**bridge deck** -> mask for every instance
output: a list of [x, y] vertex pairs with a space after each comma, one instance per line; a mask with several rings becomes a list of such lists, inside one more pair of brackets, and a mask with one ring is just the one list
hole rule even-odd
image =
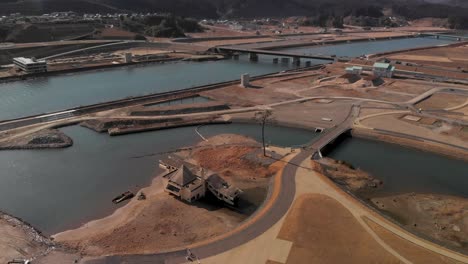
[[[344, 133], [348, 131], [352, 128], [353, 123], [355, 119], [359, 114], [360, 109], [358, 105], [353, 105], [349, 115], [348, 116], [344, 121], [333, 129], [329, 131], [324, 135], [314, 142], [312, 144], [309, 148], [313, 149], [316, 153], [320, 153], [322, 149]], [[321, 154], [319, 154], [320, 156], [321, 158]]]
[[218, 47], [219, 50], [224, 51], [240, 52], [245, 53], [253, 53], [267, 55], [279, 56], [288, 57], [307, 58], [309, 59], [330, 60], [335, 60], [336, 57], [326, 55], [306, 54], [302, 54], [290, 52], [282, 51], [269, 50], [253, 49], [244, 48], [236, 47]]

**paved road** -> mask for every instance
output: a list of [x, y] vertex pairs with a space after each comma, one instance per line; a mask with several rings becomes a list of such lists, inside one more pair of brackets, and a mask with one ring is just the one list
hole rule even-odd
[[[312, 151], [301, 151], [286, 165], [281, 176], [281, 188], [275, 202], [269, 207], [266, 206], [257, 211], [250, 219], [254, 218], [258, 214], [262, 214], [262, 217], [253, 221], [243, 229], [225, 238], [213, 241], [208, 244], [190, 249], [198, 258], [206, 258], [226, 251], [241, 245], [249, 241], [262, 234], [272, 226], [280, 219], [284, 216], [294, 200], [296, 190], [295, 181], [295, 176], [299, 165], [303, 161], [311, 156]], [[100, 259], [92, 260], [88, 260], [86, 264], [103, 264], [126, 263], [137, 263], [141, 264], [146, 263], [156, 264], [171, 263], [180, 263], [185, 262], [186, 250], [180, 250], [171, 252], [158, 254], [140, 255], [111, 256]]]

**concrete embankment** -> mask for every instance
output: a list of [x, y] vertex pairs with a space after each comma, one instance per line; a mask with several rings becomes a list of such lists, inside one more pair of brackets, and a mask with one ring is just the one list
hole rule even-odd
[[[118, 108], [150, 103], [161, 102], [168, 100], [173, 100], [178, 98], [194, 96], [201, 92], [220, 88], [240, 83], [239, 79], [235, 80], [205, 85], [174, 91], [160, 93], [128, 98], [80, 107], [76, 107], [56, 112], [43, 113], [31, 116], [7, 120], [1, 121], [0, 124], [0, 131], [3, 131], [20, 127], [26, 126], [73, 117]], [[324, 65], [314, 65], [316, 66], [286, 71], [282, 74], [292, 74], [299, 73], [304, 70], [312, 70], [321, 68]], [[254, 81], [273, 77], [279, 73], [271, 73], [250, 78]]]
[[131, 127], [118, 127], [112, 128], [107, 131], [110, 136], [116, 136], [129, 134], [136, 133], [151, 131], [189, 126], [203, 125], [214, 124], [226, 124], [232, 121], [218, 118], [214, 119], [210, 118], [205, 119], [193, 120], [184, 120], [180, 121], [168, 122], [157, 124], [141, 126]]
[[103, 133], [108, 131], [110, 129], [118, 127], [135, 127], [150, 126], [168, 122], [177, 122], [183, 120], [180, 118], [165, 118], [167, 119], [144, 120], [140, 120], [118, 119], [102, 119], [98, 120], [94, 119], [85, 121], [79, 124], [82, 126], [91, 129], [99, 133]]
[[413, 35], [403, 35], [405, 36], [381, 37], [374, 37], [350, 39], [330, 40], [322, 40], [324, 41], [316, 40], [313, 43], [309, 40], [288, 40], [275, 42], [265, 43], [251, 44], [241, 45], [246, 48], [269, 50], [281, 49], [302, 47], [311, 46], [316, 46], [333, 45], [347, 43], [363, 42], [383, 40], [398, 39], [411, 38], [418, 37]]
[[222, 103], [212, 102], [206, 102], [208, 103], [194, 104], [190, 104], [177, 106], [159, 107], [144, 111], [137, 111], [131, 112], [130, 116], [145, 116], [166, 115], [173, 115], [186, 114], [206, 112], [226, 110], [230, 109], [228, 105]]
[[114, 64], [108, 64], [88, 66], [76, 68], [57, 70], [39, 73], [34, 73], [21, 75], [17, 75], [4, 77], [0, 77], [0, 83], [10, 82], [45, 77], [60, 75], [72, 73], [76, 73], [88, 71], [93, 71], [105, 69], [124, 67], [139, 65], [150, 64], [179, 61], [183, 59], [179, 58], [161, 58], [152, 60], [135, 62], [124, 63]]
[[32, 134], [5, 142], [0, 143], [0, 150], [10, 150], [33, 149], [63, 148], [69, 147], [73, 145], [72, 139], [59, 130], [51, 129], [45, 129]]
[[115, 43], [115, 41], [85, 41], [81, 42], [55, 42], [55, 44], [46, 44], [42, 45], [38, 44], [34, 44], [29, 45], [21, 44], [6, 48], [0, 49], [0, 65], [5, 64], [11, 64], [14, 57], [35, 57], [40, 58], [54, 55], [55, 54], [63, 53], [81, 49], [93, 47], [103, 45], [103, 43]]

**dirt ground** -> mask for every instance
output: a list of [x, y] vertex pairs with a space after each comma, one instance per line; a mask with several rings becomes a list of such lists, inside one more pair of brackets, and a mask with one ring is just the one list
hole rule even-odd
[[455, 47], [443, 47], [420, 50], [414, 51], [404, 52], [395, 54], [388, 57], [392, 59], [411, 62], [423, 64], [434, 65], [451, 68], [455, 68], [460, 67], [468, 70], [468, 44], [463, 46]]
[[399, 263], [401, 262], [385, 250], [369, 235], [348, 210], [332, 198], [324, 195], [316, 194], [304, 194], [297, 198], [288, 214], [277, 238], [293, 242], [286, 264], [314, 263]]
[[468, 199], [432, 194], [404, 194], [402, 195], [378, 198], [371, 199], [372, 203], [382, 211], [387, 212], [407, 228], [424, 234], [434, 239], [453, 246], [458, 247], [468, 253]]
[[416, 106], [425, 110], [436, 109], [444, 109], [458, 106], [468, 101], [468, 97], [460, 95], [444, 93], [436, 93], [427, 99], [417, 104]]
[[[260, 178], [269, 176], [280, 169], [274, 164], [257, 168], [258, 163], [254, 164], [243, 156], [257, 150], [260, 144], [251, 139], [235, 135], [219, 135], [209, 140], [209, 144], [203, 141], [193, 152], [187, 151], [179, 154], [223, 175], [229, 175], [226, 180], [245, 190], [241, 199], [247, 207], [240, 206], [237, 210], [227, 208], [218, 202], [205, 198], [192, 204], [185, 203], [164, 192], [161, 177], [156, 177], [150, 186], [141, 190], [146, 196], [146, 200], [140, 200], [134, 199], [116, 211], [112, 215], [86, 224], [78, 229], [66, 231], [53, 236], [56, 242], [76, 249], [81, 253], [87, 255], [142, 254], [158, 252], [168, 249], [186, 246], [199, 241], [217, 236], [231, 230], [248, 217], [262, 202], [265, 197], [268, 180]], [[216, 163], [224, 165], [219, 167]]]
[[6, 263], [14, 259], [32, 259], [45, 253], [51, 244], [51, 242], [44, 238], [34, 230], [18, 220], [0, 212], [0, 263]]
[[332, 179], [336, 183], [351, 191], [359, 193], [373, 191], [380, 187], [383, 183], [366, 172], [359, 169], [356, 169], [342, 161], [336, 161], [332, 159], [328, 158], [324, 158], [315, 166], [316, 170]]
[[456, 264], [463, 263], [452, 259], [432, 252], [417, 245], [407, 241], [396, 235], [372, 221], [368, 219], [365, 219], [366, 222], [373, 231], [386, 243], [395, 250], [401, 255], [414, 263], [438, 264], [442, 263], [447, 264], [451, 263]]

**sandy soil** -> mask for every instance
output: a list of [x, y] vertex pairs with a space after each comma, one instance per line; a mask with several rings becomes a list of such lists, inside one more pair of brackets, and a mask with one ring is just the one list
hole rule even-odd
[[403, 225], [408, 228], [424, 234], [434, 239], [453, 246], [458, 247], [468, 253], [468, 199], [432, 194], [404, 194], [402, 195], [371, 199], [372, 203], [382, 211], [387, 212]]
[[332, 179], [334, 182], [353, 192], [360, 193], [371, 191], [374, 191], [383, 184], [383, 182], [375, 178], [368, 173], [359, 169], [356, 169], [350, 165], [342, 161], [338, 161], [328, 158], [324, 158], [319, 161], [315, 167], [316, 170]]
[[365, 219], [366, 222], [373, 231], [386, 243], [395, 250], [401, 255], [414, 263], [438, 264], [443, 263], [450, 263], [457, 264], [462, 262], [457, 261], [447, 257], [432, 252], [408, 241], [390, 232], [386, 229], [377, 224], [369, 219]]
[[47, 239], [43, 237], [30, 227], [16, 219], [4, 214], [0, 212], [0, 263], [6, 263], [14, 259], [30, 259], [44, 254], [52, 243]]
[[[237, 161], [243, 159], [238, 155], [245, 155], [257, 149], [249, 147], [243, 147], [243, 145], [258, 146], [258, 143], [251, 139], [233, 135], [220, 135], [201, 143], [199, 148], [195, 148], [194, 153], [187, 151], [177, 154], [204, 165], [210, 169], [236, 168], [235, 172], [229, 174], [227, 169], [223, 170], [221, 175], [229, 175], [228, 181], [233, 182], [245, 191], [245, 196], [240, 197], [251, 207], [237, 210], [229, 209], [218, 203], [206, 198], [191, 204], [183, 202], [163, 192], [163, 187], [161, 177], [156, 177], [150, 186], [141, 190], [146, 196], [146, 200], [140, 200], [134, 199], [108, 217], [90, 222], [79, 228], [54, 235], [55, 241], [75, 249], [86, 255], [139, 254], [153, 253], [184, 246], [228, 232], [244, 220], [253, 212], [252, 205], [258, 206], [266, 194], [265, 189], [269, 181], [258, 179], [254, 179], [258, 170], [269, 175], [274, 172], [275, 165], [268, 166], [262, 171], [247, 162]], [[229, 165], [218, 167], [209, 161], [210, 157], [224, 157], [216, 159], [219, 163]], [[212, 144], [231, 144], [232, 147], [219, 146], [214, 148]], [[232, 144], [240, 144], [233, 148]], [[263, 189], [263, 195], [258, 194]]]
[[388, 57], [391, 59], [417, 63], [425, 65], [433, 65], [437, 66], [446, 67], [450, 69], [457, 69], [458, 67], [466, 69], [468, 68], [468, 44], [463, 46], [453, 47], [440, 47], [421, 50], [405, 52], [398, 53], [392, 55]]
[[468, 99], [468, 97], [454, 94], [442, 93], [436, 93], [427, 99], [417, 104], [416, 106], [425, 110], [436, 109], [444, 109], [457, 106], [462, 104], [466, 102]]
[[394, 257], [380, 246], [375, 241], [362, 227], [348, 210], [332, 198], [324, 195], [314, 194], [305, 194], [298, 197], [294, 203], [279, 233], [278, 238], [293, 242], [286, 264], [293, 263], [297, 264], [302, 263], [399, 263], [398, 259]]

